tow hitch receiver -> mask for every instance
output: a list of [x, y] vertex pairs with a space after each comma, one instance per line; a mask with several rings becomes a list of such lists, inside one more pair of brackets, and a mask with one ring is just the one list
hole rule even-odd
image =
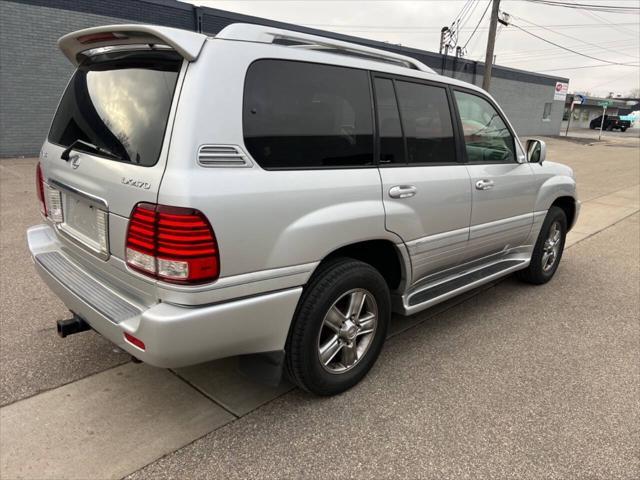
[[91, 329], [91, 326], [85, 321], [81, 318], [74, 313], [72, 318], [63, 320], [57, 320], [57, 332], [60, 337], [63, 338], [73, 334], [82, 332]]

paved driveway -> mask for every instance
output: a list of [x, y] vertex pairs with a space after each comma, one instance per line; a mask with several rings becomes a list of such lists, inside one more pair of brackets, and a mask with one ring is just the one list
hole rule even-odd
[[609, 141], [594, 144], [549, 138], [549, 158], [563, 161], [575, 168], [584, 205], [580, 222], [572, 233], [557, 278], [543, 287], [525, 286], [510, 278], [410, 318], [394, 318], [391, 337], [376, 367], [360, 385], [337, 398], [317, 399], [284, 385], [277, 389], [263, 388], [237, 375], [232, 359], [174, 372], [131, 364], [128, 357], [91, 332], [58, 340], [53, 324], [68, 313], [35, 276], [24, 246], [24, 228], [38, 221], [33, 182], [33, 160], [0, 160], [0, 313], [0, 474], [1, 478], [137, 478], [249, 477], [418, 477], [441, 478], [515, 477], [534, 478], [633, 478], [639, 476], [640, 381], [639, 279], [638, 225], [640, 161], [637, 145]]

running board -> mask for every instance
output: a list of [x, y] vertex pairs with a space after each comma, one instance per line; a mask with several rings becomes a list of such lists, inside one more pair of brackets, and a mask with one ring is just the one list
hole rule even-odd
[[411, 315], [460, 294], [518, 270], [526, 268], [531, 261], [522, 259], [515, 260], [511, 259], [498, 262], [446, 278], [421, 286], [415, 287], [402, 297], [402, 304], [400, 310], [406, 315]]

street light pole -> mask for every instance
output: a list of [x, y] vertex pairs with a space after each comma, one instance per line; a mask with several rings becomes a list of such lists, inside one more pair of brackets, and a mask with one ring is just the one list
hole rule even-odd
[[491, 76], [494, 56], [495, 39], [496, 35], [500, 0], [491, 0], [493, 1], [489, 32], [485, 60], [485, 67], [482, 88], [488, 92], [490, 87]]

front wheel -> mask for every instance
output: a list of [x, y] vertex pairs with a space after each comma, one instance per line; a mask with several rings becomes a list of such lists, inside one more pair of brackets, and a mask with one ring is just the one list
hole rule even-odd
[[554, 275], [558, 267], [563, 253], [567, 229], [567, 221], [565, 213], [561, 208], [553, 206], [549, 210], [546, 217], [536, 242], [529, 267], [516, 273], [519, 279], [528, 283], [537, 284], [543, 284], [549, 281]]
[[625, 132], [627, 129], [627, 127], [623, 127], [619, 130], [621, 130], [621, 132]]
[[287, 370], [292, 381], [305, 390], [320, 395], [332, 395], [345, 391], [360, 381], [374, 364], [383, 346], [391, 312], [390, 295], [388, 287], [382, 275], [370, 265], [356, 260], [344, 258], [336, 260], [322, 267], [314, 276], [306, 288], [300, 301], [286, 346]]

